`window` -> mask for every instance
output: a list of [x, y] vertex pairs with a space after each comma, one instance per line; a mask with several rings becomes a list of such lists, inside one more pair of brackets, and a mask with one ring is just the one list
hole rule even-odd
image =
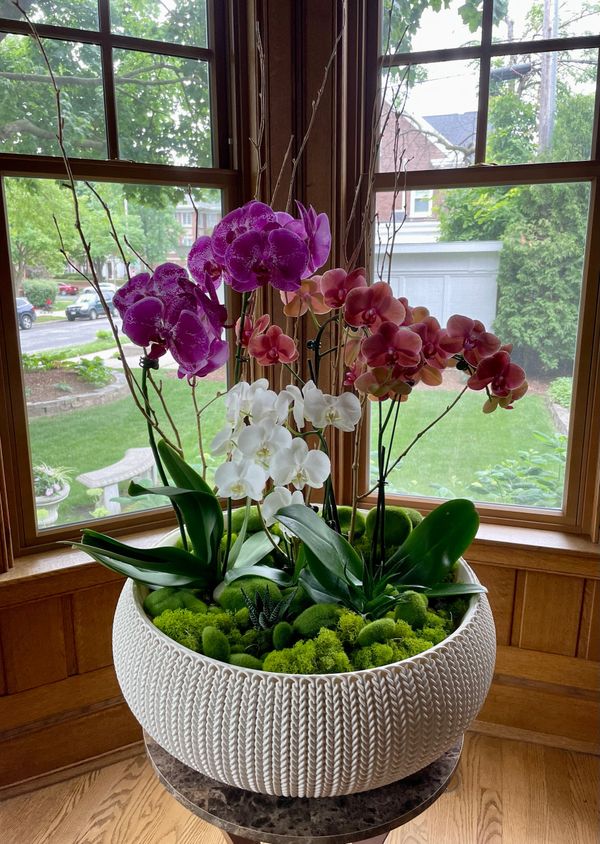
[[[73, 524], [119, 518], [119, 525], [142, 525], [149, 519], [144, 510], [157, 504], [149, 497], [134, 504], [124, 496], [128, 479], [156, 481], [154, 462], [148, 451], [144, 420], [129, 397], [121, 364], [99, 300], [85, 278], [86, 258], [74, 226], [73, 202], [57, 140], [55, 94], [44, 58], [26, 22], [10, 3], [0, 7], [0, 89], [0, 173], [2, 189], [0, 311], [2, 356], [9, 364], [0, 374], [3, 408], [0, 431], [5, 469], [22, 498], [11, 514], [17, 554], [73, 535]], [[165, 261], [183, 264], [197, 234], [195, 207], [209, 214], [212, 227], [239, 196], [240, 173], [232, 167], [237, 150], [231, 129], [228, 4], [206, 0], [176, 4], [145, 0], [135, 10], [120, 0], [26, 4], [61, 91], [65, 144], [71, 163], [81, 218], [107, 304], [128, 275]], [[190, 426], [190, 407], [172, 408], [181, 418], [180, 436], [189, 454], [197, 450], [196, 433]], [[161, 369], [158, 391], [172, 392], [176, 373], [167, 363]], [[108, 205], [121, 241], [115, 244], [102, 203]], [[134, 372], [139, 350], [125, 345], [124, 353]], [[226, 383], [225, 371], [214, 374]]]
[[[379, 7], [379, 155], [375, 181], [377, 220], [374, 233], [373, 268], [413, 305], [425, 305], [443, 324], [454, 312], [475, 316], [513, 345], [513, 359], [528, 369], [529, 395], [513, 412], [519, 419], [476, 413], [482, 394], [470, 392], [420, 443], [418, 459], [408, 455], [389, 481], [397, 493], [421, 500], [465, 495], [483, 503], [482, 510], [491, 520], [555, 525], [581, 532], [589, 531], [594, 519], [583, 524], [584, 501], [593, 499], [585, 457], [594, 462], [597, 445], [588, 438], [594, 347], [592, 339], [598, 292], [597, 240], [598, 198], [598, 126], [593, 122], [600, 98], [597, 88], [600, 35], [600, 4], [499, 2], [431, 4], [407, 4], [386, 0]], [[445, 388], [416, 388], [400, 414], [404, 419], [396, 445], [398, 453], [450, 403], [465, 379], [458, 371], [445, 378]]]

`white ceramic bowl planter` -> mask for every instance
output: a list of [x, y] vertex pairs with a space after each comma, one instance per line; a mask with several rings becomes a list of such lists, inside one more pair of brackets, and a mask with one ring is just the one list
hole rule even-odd
[[[325, 797], [359, 792], [383, 786], [420, 770], [450, 748], [475, 718], [484, 701], [492, 679], [495, 657], [495, 628], [486, 594], [475, 594], [460, 627], [443, 642], [416, 656], [387, 666], [342, 674], [316, 675], [286, 675], [246, 669], [219, 662], [185, 648], [158, 631], [142, 608], [143, 590], [128, 579], [120, 596], [114, 621], [113, 645], [116, 673], [126, 701], [140, 724], [165, 750], [190, 767], [220, 782], [265, 794], [306, 797]], [[457, 580], [478, 582], [470, 567], [461, 560]]]

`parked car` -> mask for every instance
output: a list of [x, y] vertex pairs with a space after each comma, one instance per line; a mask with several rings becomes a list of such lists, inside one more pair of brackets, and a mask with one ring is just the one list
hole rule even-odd
[[31, 328], [36, 318], [36, 314], [34, 306], [29, 301], [26, 297], [16, 297], [16, 308], [19, 327], [26, 330]]
[[[68, 306], [65, 310], [68, 321], [73, 321], [77, 318], [95, 320], [100, 316], [104, 315], [104, 311], [103, 306], [97, 293], [90, 288], [79, 295], [73, 304]], [[105, 299], [110, 311], [111, 315], [116, 316], [116, 310], [112, 304], [113, 294], [108, 291], [103, 291]]]
[[77, 285], [64, 282], [58, 284], [58, 295], [76, 295], [80, 292], [80, 288]]

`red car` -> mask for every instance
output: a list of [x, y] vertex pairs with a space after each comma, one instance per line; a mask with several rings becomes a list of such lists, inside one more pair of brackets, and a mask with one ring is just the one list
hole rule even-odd
[[79, 288], [76, 284], [63, 283], [58, 284], [58, 291], [59, 295], [77, 295], [79, 292]]

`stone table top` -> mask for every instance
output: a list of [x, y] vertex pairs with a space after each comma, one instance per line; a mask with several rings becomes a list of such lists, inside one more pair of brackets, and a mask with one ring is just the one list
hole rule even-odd
[[197, 772], [175, 759], [145, 734], [147, 754], [162, 784], [188, 810], [227, 833], [247, 839], [275, 844], [295, 844], [301, 841], [307, 844], [345, 844], [350, 841], [362, 841], [385, 833], [411, 820], [433, 804], [446, 788], [458, 764], [463, 742], [462, 738], [448, 751], [424, 769], [404, 779], [384, 787], [362, 793], [328, 798], [293, 798], [262, 795], [220, 783]]

